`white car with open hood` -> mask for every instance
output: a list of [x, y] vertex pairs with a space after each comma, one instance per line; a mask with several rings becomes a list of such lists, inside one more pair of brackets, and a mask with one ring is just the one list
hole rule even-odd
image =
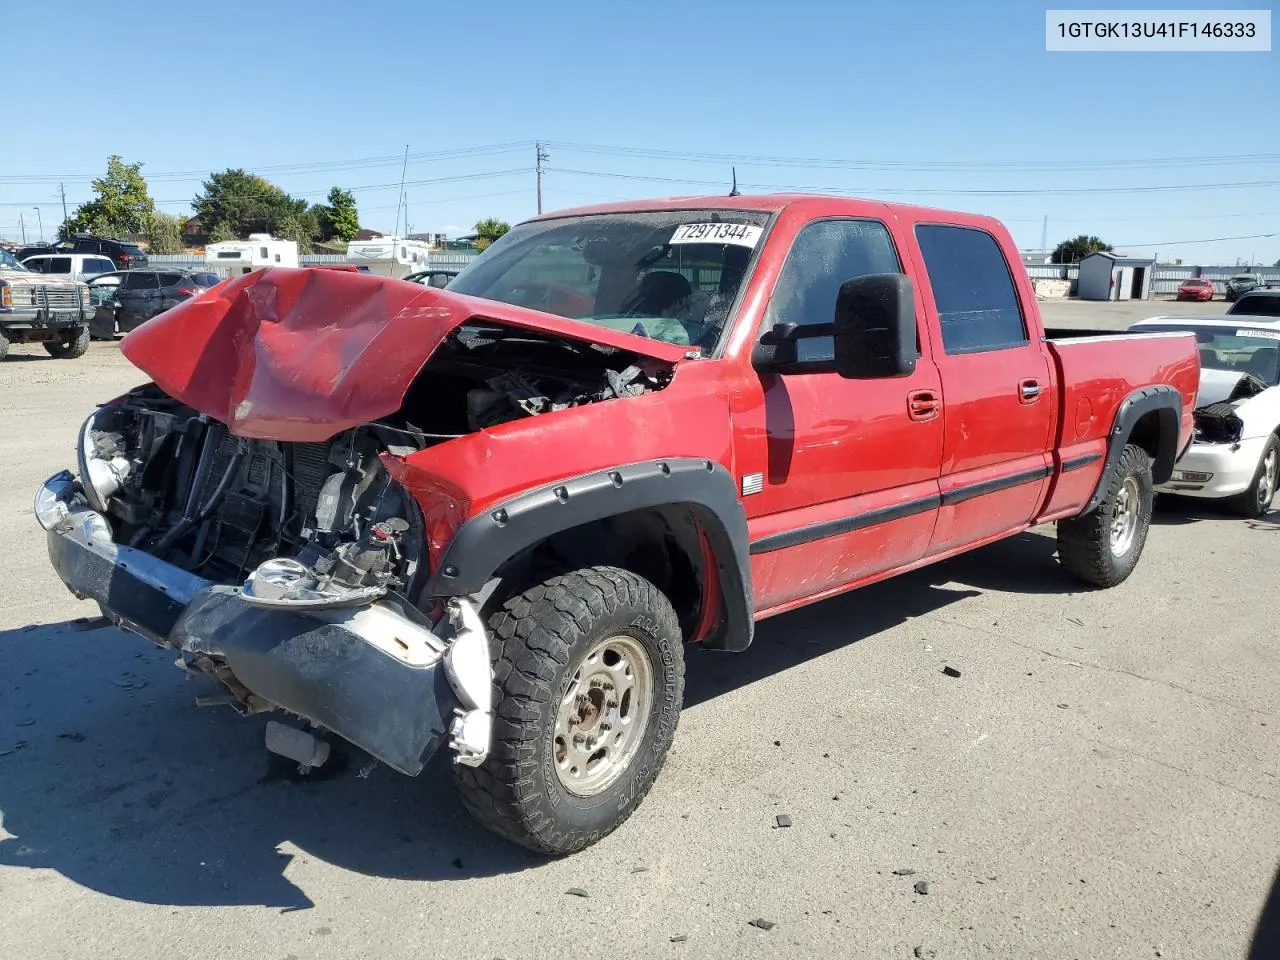
[[1129, 328], [1129, 332], [1194, 332], [1199, 346], [1201, 377], [1195, 410], [1194, 441], [1177, 463], [1169, 481], [1156, 487], [1157, 492], [1225, 500], [1238, 512], [1254, 518], [1269, 511], [1280, 476], [1280, 317], [1218, 315], [1202, 317], [1161, 316], [1143, 320]]

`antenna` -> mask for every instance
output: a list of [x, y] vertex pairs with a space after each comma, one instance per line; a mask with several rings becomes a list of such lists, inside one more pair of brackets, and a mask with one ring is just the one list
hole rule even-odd
[[732, 172], [732, 187], [729, 196], [732, 197], [740, 196], [740, 192], [738, 189], [736, 178], [736, 166], [731, 168]]
[[410, 145], [406, 144], [402, 169], [402, 175], [400, 185], [400, 195], [398, 199], [395, 228], [393, 234], [399, 236], [399, 229], [401, 208], [404, 200], [404, 186], [407, 167], [407, 159]]

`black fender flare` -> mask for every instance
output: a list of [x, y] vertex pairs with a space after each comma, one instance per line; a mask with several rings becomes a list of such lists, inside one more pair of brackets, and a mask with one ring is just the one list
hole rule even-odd
[[1157, 449], [1152, 468], [1153, 480], [1157, 485], [1165, 482], [1172, 476], [1173, 466], [1183, 451], [1179, 449], [1183, 398], [1174, 387], [1166, 385], [1154, 385], [1134, 391], [1122, 401], [1117, 410], [1108, 438], [1108, 446], [1104, 465], [1094, 492], [1080, 515], [1088, 514], [1098, 507], [1110, 477], [1115, 469], [1138, 421], [1149, 413], [1157, 412], [1159, 423]]
[[592, 522], [638, 510], [679, 505], [689, 508], [707, 538], [717, 567], [724, 627], [711, 646], [736, 651], [747, 648], [754, 637], [754, 615], [747, 520], [733, 477], [723, 465], [707, 459], [675, 458], [633, 463], [585, 474], [521, 493], [466, 520], [451, 539], [424, 588], [425, 597], [478, 595], [501, 565], [516, 554], [554, 534]]

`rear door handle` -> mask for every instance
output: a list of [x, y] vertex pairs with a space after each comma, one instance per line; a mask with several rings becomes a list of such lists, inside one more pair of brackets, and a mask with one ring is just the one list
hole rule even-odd
[[1041, 393], [1042, 388], [1039, 382], [1034, 379], [1026, 379], [1019, 382], [1019, 398], [1022, 403], [1027, 404], [1036, 402]]
[[941, 400], [933, 390], [918, 390], [908, 394], [908, 408], [910, 419], [914, 421], [921, 422], [932, 420], [938, 416], [941, 408]]

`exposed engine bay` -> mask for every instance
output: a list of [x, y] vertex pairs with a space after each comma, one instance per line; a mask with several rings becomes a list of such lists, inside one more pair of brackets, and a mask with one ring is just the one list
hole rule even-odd
[[1201, 386], [1198, 398], [1199, 405], [1194, 409], [1195, 438], [1201, 442], [1220, 443], [1234, 443], [1242, 437], [1244, 425], [1236, 410], [1244, 403], [1268, 389], [1268, 384], [1253, 374], [1205, 368], [1202, 372]]
[[501, 326], [468, 324], [452, 332], [412, 383], [397, 414], [344, 431], [321, 443], [283, 442], [233, 436], [226, 427], [148, 384], [101, 408], [86, 424], [80, 440], [80, 471], [90, 505], [109, 519], [114, 539], [216, 583], [245, 586], [245, 597], [262, 605], [344, 606], [392, 593], [413, 602], [424, 571], [422, 520], [416, 503], [388, 474], [380, 455], [406, 456], [426, 447], [515, 420], [660, 389], [670, 380], [669, 367], [624, 351]]

